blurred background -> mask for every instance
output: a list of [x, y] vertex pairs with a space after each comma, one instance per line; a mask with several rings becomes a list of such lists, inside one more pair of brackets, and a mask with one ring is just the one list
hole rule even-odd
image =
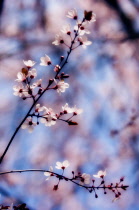
[[0, 0], [0, 100], [0, 154], [2, 154], [8, 142], [16, 128], [27, 112], [32, 102], [30, 99], [24, 101], [20, 98], [13, 95], [13, 85], [15, 85], [16, 76], [23, 66], [23, 60], [31, 59], [37, 62], [35, 67], [38, 72], [38, 78], [43, 78], [44, 83], [54, 74], [53, 68], [39, 66], [40, 58], [46, 54], [50, 56], [53, 62], [57, 64], [61, 55], [66, 55], [67, 48], [50, 44], [55, 40], [55, 34], [59, 32], [64, 23], [74, 23], [65, 16], [70, 9], [76, 8], [81, 18], [84, 10], [93, 10], [97, 17], [97, 21], [90, 26], [91, 34], [87, 37], [94, 43], [85, 49], [79, 48], [72, 53], [68, 64], [63, 70], [71, 76], [67, 81], [70, 85], [70, 88], [60, 95], [55, 91], [50, 91], [41, 98], [40, 104], [53, 108], [57, 113], [66, 102], [71, 106], [77, 105], [77, 107], [81, 108], [85, 111], [74, 119], [80, 124], [77, 126], [69, 126], [60, 120], [55, 126], [46, 127], [42, 124], [36, 128], [32, 134], [29, 134], [27, 130], [20, 130], [16, 136], [1, 166], [1, 171], [21, 169], [48, 169], [50, 165], [55, 166], [55, 161], [69, 160], [70, 166], [66, 171], [65, 175], [70, 177], [72, 170], [83, 173], [95, 174], [100, 170], [106, 170], [107, 174], [106, 179], [107, 183], [117, 182], [121, 176], [125, 176], [125, 183], [131, 187], [126, 191], [122, 193], [122, 198], [113, 203], [113, 195], [110, 193], [104, 196], [102, 191], [98, 191], [99, 198], [95, 199], [93, 194], [90, 194], [83, 189], [75, 186], [71, 183], [61, 182], [59, 187], [59, 191], [53, 191], [53, 185], [58, 183], [54, 177], [49, 182], [44, 180], [47, 178], [41, 173], [8, 174], [0, 177], [0, 204], [10, 205], [12, 203], [17, 204], [25, 202], [31, 210], [103, 210], [120, 210], [135, 210], [139, 209], [139, 201], [138, 197], [139, 189], [139, 110], [138, 106], [139, 102], [139, 0], [76, 0], [72, 1], [66, 0], [24, 0], [20, 1], [12, 0]]

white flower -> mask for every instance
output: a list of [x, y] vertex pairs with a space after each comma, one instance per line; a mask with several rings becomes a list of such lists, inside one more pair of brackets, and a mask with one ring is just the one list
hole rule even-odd
[[78, 109], [75, 105], [73, 108], [70, 108], [69, 106], [67, 102], [62, 108], [62, 109], [66, 114], [69, 113], [73, 113], [75, 115], [81, 114], [83, 111], [82, 109]]
[[22, 124], [21, 128], [24, 129], [28, 129], [29, 133], [31, 133], [34, 129], [34, 127], [38, 124], [32, 121], [32, 117], [28, 117], [24, 123]]
[[62, 162], [56, 162], [56, 164], [55, 168], [59, 169], [63, 169], [63, 170], [69, 166], [70, 165], [68, 160], [66, 160]]
[[63, 92], [65, 92], [65, 89], [68, 88], [69, 88], [69, 84], [64, 82], [65, 81], [59, 81], [58, 84], [55, 79], [56, 85], [57, 83], [56, 87], [58, 93]]
[[31, 77], [29, 78], [34, 79], [37, 75], [36, 69], [34, 68], [28, 72], [28, 77]]
[[76, 9], [71, 9], [73, 10], [68, 11], [67, 17], [73, 19], [77, 20], [76, 19], [78, 18]]
[[49, 56], [45, 55], [45, 57], [41, 57], [40, 59], [41, 61], [40, 65], [45, 66], [51, 65], [51, 60]]
[[72, 111], [74, 114], [75, 115], [81, 114], [83, 111], [82, 109], [78, 109], [75, 105], [72, 109]]
[[51, 172], [53, 172], [53, 167], [51, 165], [49, 169], [50, 172], [44, 172], [44, 175], [47, 176], [48, 176], [46, 180], [49, 180], [52, 174]]
[[71, 29], [69, 24], [66, 25], [65, 24], [61, 30], [61, 33], [62, 31], [65, 35], [66, 34], [70, 35], [71, 33]]
[[43, 105], [41, 108], [40, 104], [37, 104], [35, 110], [35, 112], [39, 113], [40, 112], [44, 111], [45, 109], [45, 107]]
[[55, 39], [54, 43], [53, 41], [52, 44], [57, 45], [65, 43], [64, 42], [63, 36], [60, 34], [56, 34]]
[[83, 48], [86, 48], [87, 45], [91, 45], [92, 43], [90, 40], [89, 42], [86, 36], [82, 36], [84, 37], [78, 37], [78, 40], [81, 46], [82, 44]]
[[62, 105], [62, 111], [63, 109], [64, 113], [68, 114], [66, 113], [72, 113], [72, 111], [73, 113], [72, 108], [69, 107], [68, 103], [66, 103], [63, 107]]
[[90, 175], [85, 173], [84, 172], [81, 176], [81, 179], [80, 184], [90, 184]]
[[26, 75], [20, 72], [18, 72], [17, 75], [17, 79], [14, 81], [21, 82], [26, 81]]
[[25, 88], [24, 88], [23, 84], [20, 83], [19, 85], [13, 86], [13, 90], [16, 92], [12, 93], [16, 96], [23, 97], [26, 95], [28, 95], [28, 90]]
[[32, 88], [39, 87], [41, 87], [42, 79], [40, 79], [38, 80], [32, 84]]
[[81, 36], [85, 34], [90, 34], [90, 32], [87, 28], [87, 22], [80, 23], [82, 22], [80, 21], [78, 21], [76, 26], [74, 26], [74, 30], [77, 31], [77, 29], [80, 36]]
[[23, 59], [23, 62], [26, 66], [30, 68], [30, 67], [34, 66], [36, 62], [31, 60], [25, 61]]
[[106, 169], [105, 171], [99, 170], [101, 171], [97, 171], [99, 172], [95, 175], [92, 175], [96, 178], [104, 178], [102, 177], [106, 176]]
[[40, 122], [45, 124], [45, 126], [51, 126], [56, 124], [57, 117], [56, 116], [56, 115], [51, 108], [47, 109], [49, 108], [43, 107], [43, 111], [45, 111], [45, 114], [44, 112], [42, 119], [41, 117]]

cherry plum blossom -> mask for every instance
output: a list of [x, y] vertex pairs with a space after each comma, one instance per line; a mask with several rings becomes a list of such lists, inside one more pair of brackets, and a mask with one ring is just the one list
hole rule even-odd
[[56, 164], [55, 168], [59, 169], [63, 169], [63, 170], [69, 166], [70, 165], [68, 160], [66, 160], [62, 162], [57, 161], [59, 162], [56, 162]]
[[51, 61], [50, 57], [46, 55], [44, 56], [46, 57], [42, 57], [40, 58], [41, 62], [40, 65], [42, 66], [46, 66], [51, 65], [52, 62]]
[[99, 170], [101, 171], [97, 171], [99, 172], [95, 175], [92, 175], [96, 178], [104, 178], [102, 177], [106, 176], [106, 171]]
[[32, 67], [37, 63], [34, 61], [30, 60], [24, 61], [23, 59], [23, 62], [26, 66], [30, 68], [31, 67]]
[[77, 20], [76, 19], [78, 18], [77, 11], [76, 9], [71, 9], [73, 10], [68, 11], [67, 17], [73, 19]]
[[84, 173], [81, 175], [81, 179], [80, 184], [90, 184], [90, 182], [91, 176], [88, 174]]
[[35, 129], [33, 128], [38, 124], [32, 121], [32, 117], [28, 117], [24, 123], [22, 124], [21, 128], [24, 129], [28, 129], [29, 133], [33, 133], [31, 132]]
[[46, 180], [49, 180], [52, 174], [51, 172], [53, 172], [53, 167], [51, 165], [49, 169], [50, 172], [44, 172], [44, 175], [48, 177], [47, 178]]

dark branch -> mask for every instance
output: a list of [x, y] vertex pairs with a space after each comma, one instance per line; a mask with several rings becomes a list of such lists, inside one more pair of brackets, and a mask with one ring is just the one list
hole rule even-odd
[[125, 31], [127, 34], [126, 38], [121, 41], [126, 41], [130, 39], [130, 40], [134, 40], [139, 39], [139, 31], [136, 31], [135, 27], [134, 29], [134, 24], [132, 19], [125, 13], [124, 12], [120, 6], [117, 0], [103, 0], [114, 10], [115, 10], [120, 19]]

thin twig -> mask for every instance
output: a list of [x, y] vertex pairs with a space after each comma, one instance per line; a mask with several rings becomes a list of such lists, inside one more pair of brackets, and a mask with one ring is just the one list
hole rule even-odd
[[[63, 175], [61, 175], [57, 173], [47, 170], [41, 169], [25, 169], [23, 170], [14, 170], [2, 172], [0, 172], [0, 176], [2, 175], [14, 173], [18, 173], [29, 172], [42, 172], [40, 173], [49, 172], [51, 174], [55, 175], [56, 177], [61, 179], [70, 181], [77, 185], [86, 189], [110, 189], [110, 188], [113, 189], [121, 189], [122, 187], [116, 184], [115, 186], [111, 186], [111, 188], [109, 185], [104, 187], [105, 186], [99, 186], [101, 185], [96, 186], [92, 185], [94, 186], [88, 186], [80, 184], [80, 181], [79, 183], [75, 181], [77, 179], [73, 178], [69, 178]], [[122, 186], [126, 188], [129, 186]]]

